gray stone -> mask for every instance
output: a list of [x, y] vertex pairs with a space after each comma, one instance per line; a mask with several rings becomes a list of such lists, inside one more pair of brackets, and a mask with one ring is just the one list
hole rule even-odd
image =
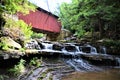
[[57, 50], [61, 51], [63, 47], [60, 43], [56, 43], [54, 44], [53, 45], [53, 50]]
[[34, 40], [29, 41], [31, 42], [26, 43], [25, 48], [28, 49], [36, 49], [40, 50], [41, 48], [36, 40], [32, 39]]
[[22, 48], [20, 44], [16, 42], [12, 39], [9, 37], [1, 37], [0, 39], [1, 43], [5, 44], [6, 45], [10, 48], [18, 49]]

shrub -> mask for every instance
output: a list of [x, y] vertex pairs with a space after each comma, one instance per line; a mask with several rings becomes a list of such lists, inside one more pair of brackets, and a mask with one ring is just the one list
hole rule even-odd
[[9, 47], [6, 43], [4, 38], [3, 41], [0, 37], [0, 49], [4, 50], [8, 50], [9, 48]]
[[[20, 36], [24, 35], [26, 39], [29, 39], [33, 33], [31, 29], [32, 27], [31, 26], [26, 24], [24, 21], [20, 20], [16, 21], [10, 18], [7, 18], [6, 21], [5, 26], [3, 27], [10, 28], [12, 32], [15, 32], [14, 35], [15, 34], [19, 33], [17, 34]], [[16, 33], [14, 30], [15, 29], [19, 30], [17, 31]]]
[[4, 17], [6, 18], [6, 22], [4, 26], [3, 34], [9, 36], [10, 37], [18, 43], [21, 44], [22, 47], [24, 47], [24, 45], [26, 42], [26, 41], [30, 39], [32, 34], [33, 34], [33, 31], [31, 29], [32, 27], [31, 26], [26, 24], [27, 23], [23, 23], [25, 22], [21, 20], [16, 21], [10, 18], [8, 18]]
[[41, 38], [45, 35], [41, 33], [36, 33], [34, 32], [31, 37], [34, 38]]
[[43, 58], [39, 59], [36, 57], [33, 58], [33, 60], [32, 58], [29, 64], [29, 65], [37, 67], [40, 67], [42, 63], [42, 59]]
[[9, 76], [5, 75], [0, 75], [0, 80], [10, 79], [9, 78]]
[[15, 76], [17, 76], [22, 73], [25, 72], [25, 68], [24, 63], [25, 65], [25, 60], [21, 59], [20, 62], [11, 69], [9, 71], [13, 73], [14, 73]]

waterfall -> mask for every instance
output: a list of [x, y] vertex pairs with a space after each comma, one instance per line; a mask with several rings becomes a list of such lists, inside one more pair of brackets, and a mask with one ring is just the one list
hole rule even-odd
[[42, 43], [43, 46], [44, 44], [44, 49], [52, 50], [53, 46], [53, 44], [49, 43]]
[[101, 46], [100, 49], [100, 53], [105, 54], [106, 54], [106, 48], [103, 46]]
[[[119, 57], [115, 58], [113, 56], [109, 55], [102, 55], [97, 53], [97, 49], [95, 47], [88, 44], [84, 45], [79, 45], [81, 46], [74, 44], [76, 43], [63, 43], [65, 44], [61, 43], [63, 44], [57, 43], [43, 42], [41, 43], [44, 48], [42, 48], [38, 51], [44, 52], [49, 55], [53, 55], [54, 57], [54, 54], [60, 56], [58, 57], [64, 58], [65, 63], [69, 64], [72, 67], [77, 71], [95, 71], [100, 70], [102, 69], [95, 66], [90, 64], [90, 63], [95, 64], [97, 65], [97, 63], [99, 64], [100, 61], [100, 65], [102, 63], [104, 63], [108, 65], [112, 65], [113, 62], [113, 66], [115, 63], [115, 67], [117, 64], [117, 66], [119, 65], [120, 67], [120, 59]], [[106, 48], [103, 46], [101, 46], [100, 49], [100, 53], [105, 54], [106, 54]], [[33, 41], [36, 46], [38, 45], [38, 43], [34, 41]], [[108, 62], [108, 63], [106, 62], [107, 60]], [[89, 61], [91, 62], [88, 62]]]
[[102, 70], [102, 69], [95, 66], [91, 65], [86, 61], [80, 58], [78, 59], [71, 59], [65, 60], [67, 64], [68, 64], [72, 67], [77, 71], [83, 72], [88, 71], [98, 71]]
[[80, 70], [77, 66], [72, 63], [72, 60], [68, 60], [67, 62], [66, 60], [66, 63], [73, 67], [76, 71], [80, 71]]
[[79, 46], [76, 46], [76, 48], [77, 52], [81, 52], [81, 48], [80, 50]]
[[66, 44], [62, 50], [63, 54], [68, 55], [72, 55], [74, 57], [82, 52], [79, 50], [79, 46], [77, 46], [72, 43], [66, 43]]
[[120, 58], [118, 57], [117, 56], [116, 60], [119, 67], [120, 67]]
[[88, 44], [83, 45], [85, 46], [81, 46], [82, 50], [81, 48], [82, 52], [94, 54], [97, 54], [97, 49], [94, 47]]
[[67, 49], [66, 51], [65, 48], [62, 49], [63, 54], [67, 55], [68, 53]]
[[95, 47], [91, 47], [91, 53], [93, 54], [97, 54], [97, 49]]
[[82, 49], [80, 45], [79, 50], [81, 53], [82, 51]]

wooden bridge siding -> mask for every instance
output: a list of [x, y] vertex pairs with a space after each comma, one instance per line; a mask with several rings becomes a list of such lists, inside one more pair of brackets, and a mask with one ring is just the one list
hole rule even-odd
[[31, 24], [32, 27], [37, 29], [40, 30], [51, 32], [55, 33], [59, 33], [61, 29], [61, 24], [58, 20], [58, 18], [54, 17], [54, 16], [49, 14], [42, 11], [40, 11], [36, 10], [35, 12], [31, 11], [30, 12], [29, 14], [25, 15], [20, 14], [19, 17], [19, 19], [21, 19], [27, 23], [27, 24]]

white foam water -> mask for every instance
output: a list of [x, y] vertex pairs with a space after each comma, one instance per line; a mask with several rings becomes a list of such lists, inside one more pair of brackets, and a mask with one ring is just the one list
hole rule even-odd
[[73, 67], [76, 71], [84, 72], [89, 71], [101, 71], [102, 69], [97, 67], [90, 64], [86, 61], [80, 58], [78, 59], [71, 59], [65, 60], [67, 64], [68, 64]]

